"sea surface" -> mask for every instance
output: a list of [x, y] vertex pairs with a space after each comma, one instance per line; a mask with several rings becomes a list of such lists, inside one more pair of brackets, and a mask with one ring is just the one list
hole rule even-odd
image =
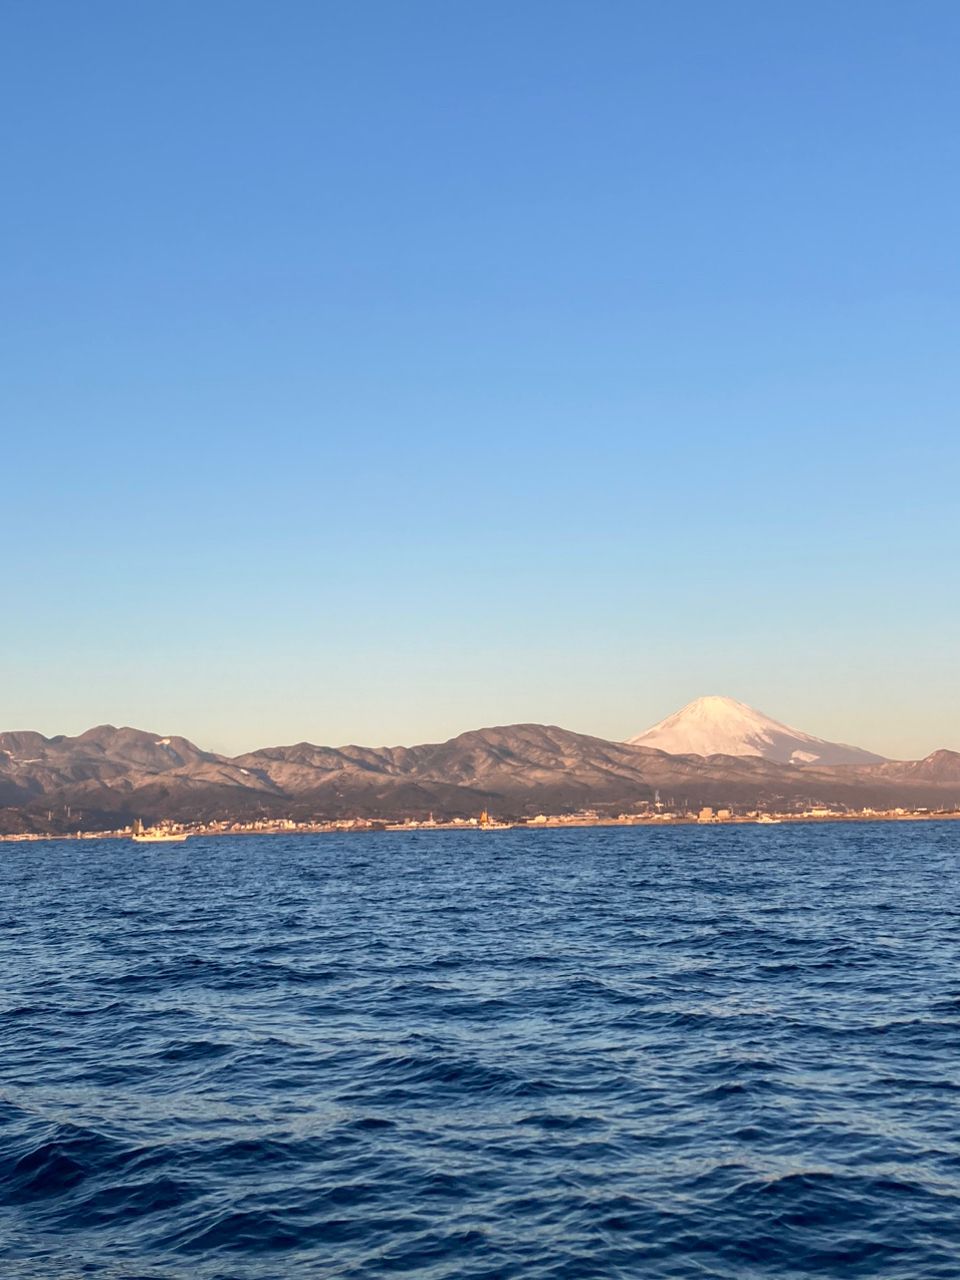
[[0, 1277], [63, 1280], [300, 1280], [305, 1277], [541, 1280], [796, 1277], [960, 1278], [960, 823], [934, 823], [217, 838], [158, 848], [117, 841], [0, 845]]

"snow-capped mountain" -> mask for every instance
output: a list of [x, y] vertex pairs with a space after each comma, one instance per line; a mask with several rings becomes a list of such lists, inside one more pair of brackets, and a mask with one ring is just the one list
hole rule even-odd
[[850, 745], [829, 742], [783, 724], [732, 698], [720, 696], [707, 696], [699, 698], [646, 731], [628, 740], [630, 744], [654, 748], [673, 754], [708, 756], [712, 755], [753, 756], [781, 763], [831, 765], [880, 763], [883, 757]]

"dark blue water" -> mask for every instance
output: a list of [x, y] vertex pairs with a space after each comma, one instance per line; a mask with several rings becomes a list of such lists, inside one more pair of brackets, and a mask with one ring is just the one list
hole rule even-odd
[[0, 846], [0, 1275], [7, 1277], [280, 1278], [321, 1277], [697, 1277], [960, 1277], [960, 824], [883, 825], [210, 839], [157, 849], [117, 841]]

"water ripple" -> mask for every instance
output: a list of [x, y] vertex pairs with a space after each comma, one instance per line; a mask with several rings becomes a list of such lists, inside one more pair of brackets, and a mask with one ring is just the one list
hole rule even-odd
[[493, 833], [197, 840], [157, 852], [114, 841], [0, 846], [0, 1273], [21, 1280], [298, 1280], [317, 1276], [362, 1279], [407, 1273], [432, 1280], [694, 1280], [822, 1276], [954, 1280], [960, 1273], [960, 982], [960, 828], [958, 824]]

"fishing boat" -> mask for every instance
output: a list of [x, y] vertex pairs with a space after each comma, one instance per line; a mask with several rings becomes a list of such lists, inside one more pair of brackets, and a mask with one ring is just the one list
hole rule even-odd
[[515, 824], [499, 822], [492, 818], [485, 808], [481, 813], [477, 821], [477, 827], [481, 830], [495, 830], [510, 829]]
[[141, 820], [137, 818], [131, 829], [131, 837], [135, 842], [146, 843], [177, 843], [184, 842], [188, 837], [188, 833], [171, 831], [171, 830], [158, 827], [145, 828]]

